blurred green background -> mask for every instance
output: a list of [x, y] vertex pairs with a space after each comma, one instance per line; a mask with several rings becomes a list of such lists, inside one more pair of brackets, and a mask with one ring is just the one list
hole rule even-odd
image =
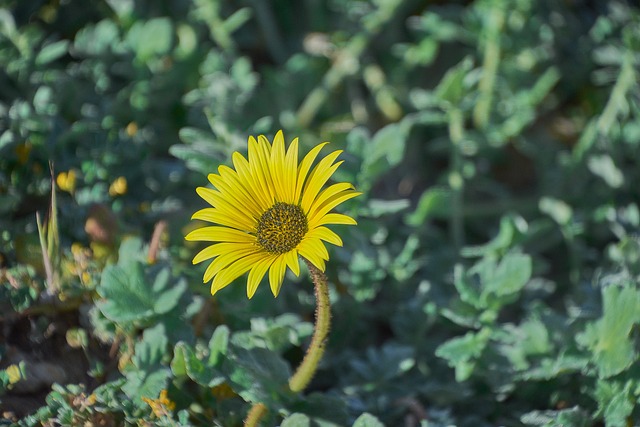
[[[0, 5], [0, 407], [6, 424], [239, 426], [251, 402], [265, 402], [270, 410], [264, 425], [301, 426], [639, 426], [640, 224], [640, 7], [632, 1], [544, 0], [429, 1], [425, 0], [163, 0], [41, 1], [3, 0]], [[363, 195], [344, 205], [343, 212], [358, 218], [358, 227], [334, 227], [346, 244], [330, 248], [329, 268], [334, 318], [327, 354], [307, 394], [294, 396], [284, 390], [291, 368], [299, 364], [311, 332], [315, 302], [309, 277], [288, 275], [277, 300], [264, 285], [248, 302], [243, 277], [213, 298], [201, 280], [203, 267], [190, 265], [198, 246], [185, 243], [192, 213], [205, 206], [194, 190], [236, 151], [246, 152], [247, 135], [273, 135], [281, 128], [287, 141], [299, 136], [303, 153], [324, 140], [345, 151], [335, 180], [352, 182]]]

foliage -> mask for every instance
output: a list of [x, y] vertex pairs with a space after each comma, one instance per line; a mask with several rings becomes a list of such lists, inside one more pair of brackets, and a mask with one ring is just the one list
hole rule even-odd
[[[640, 323], [640, 156], [640, 8], [627, 1], [581, 2], [478, 0], [465, 3], [387, 0], [271, 2], [202, 0], [63, 2], [5, 0], [0, 11], [0, 400], [6, 425], [83, 425], [240, 426], [252, 402], [264, 402], [269, 410], [264, 425], [299, 426], [627, 426], [640, 424], [640, 376], [638, 330]], [[211, 299], [200, 269], [189, 262], [199, 247], [183, 240], [192, 226], [190, 215], [202, 206], [194, 190], [236, 151], [246, 151], [246, 136], [282, 130], [288, 140], [299, 135], [303, 152], [325, 139], [346, 152], [336, 180], [352, 182], [365, 194], [345, 205], [359, 226], [338, 229], [345, 247], [332, 249], [328, 270], [334, 318], [327, 352], [307, 394], [293, 394], [287, 387], [288, 377], [301, 360], [311, 334], [314, 300], [309, 276], [291, 277], [276, 300], [265, 286], [248, 302], [243, 284], [231, 285]]]

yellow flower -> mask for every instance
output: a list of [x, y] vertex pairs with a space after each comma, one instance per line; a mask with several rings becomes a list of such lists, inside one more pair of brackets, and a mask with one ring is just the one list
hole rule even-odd
[[224, 166], [218, 167], [218, 174], [211, 174], [207, 177], [215, 189], [199, 187], [196, 192], [213, 207], [198, 210], [192, 218], [217, 224], [192, 231], [186, 236], [186, 240], [215, 242], [194, 256], [193, 264], [212, 259], [204, 274], [204, 282], [212, 281], [210, 293], [214, 294], [248, 271], [247, 296], [251, 299], [265, 274], [269, 271], [269, 280], [272, 293], [278, 296], [287, 266], [294, 274], [299, 275], [300, 269], [298, 257], [302, 256], [323, 272], [328, 253], [323, 241], [341, 246], [343, 242], [338, 235], [325, 226], [329, 224], [356, 224], [355, 220], [347, 215], [329, 212], [341, 203], [360, 194], [350, 183], [338, 183], [321, 190], [343, 161], [335, 162], [342, 150], [335, 151], [320, 160], [312, 170], [311, 166], [326, 142], [316, 146], [298, 164], [298, 138], [294, 139], [286, 152], [283, 134], [279, 131], [271, 144], [264, 135], [248, 138], [248, 159], [236, 152], [232, 155], [234, 169]]
[[56, 178], [56, 182], [60, 189], [67, 192], [72, 193], [74, 192], [76, 185], [76, 178], [77, 178], [75, 170], [72, 169], [67, 172], [60, 172]]
[[22, 377], [20, 369], [17, 365], [13, 364], [6, 368], [6, 372], [8, 376], [9, 382], [9, 384], [14, 384], [18, 382], [19, 382]]
[[131, 137], [135, 136], [138, 131], [138, 126], [136, 122], [135, 121], [131, 121], [126, 127], [126, 132], [129, 137]]
[[121, 195], [124, 195], [127, 191], [127, 182], [126, 178], [121, 176], [116, 179], [116, 180], [112, 182], [109, 188], [109, 195], [113, 197]]
[[168, 415], [168, 412], [175, 409], [175, 403], [167, 398], [167, 390], [163, 389], [157, 399], [153, 399], [145, 397], [142, 397], [142, 400], [150, 406], [154, 415], [159, 418]]

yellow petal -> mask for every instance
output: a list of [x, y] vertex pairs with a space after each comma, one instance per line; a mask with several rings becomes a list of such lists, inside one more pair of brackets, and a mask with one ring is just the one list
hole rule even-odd
[[205, 271], [203, 278], [203, 282], [205, 283], [212, 279], [224, 269], [238, 260], [261, 252], [256, 247], [252, 248], [240, 249], [220, 255], [211, 262]]
[[324, 272], [325, 268], [325, 262], [322, 257], [317, 254], [310, 245], [306, 244], [305, 245], [303, 241], [298, 248], [299, 254], [313, 264], [315, 267]]
[[200, 251], [193, 259], [192, 263], [197, 264], [201, 262], [215, 257], [225, 253], [237, 250], [244, 250], [253, 248], [256, 246], [252, 243], [235, 243], [237, 242], [230, 243], [224, 242], [226, 243], [218, 243], [209, 246]]
[[329, 143], [325, 142], [314, 147], [303, 159], [301, 163], [298, 168], [298, 173], [297, 178], [296, 189], [294, 197], [294, 200], [296, 204], [300, 201], [301, 192], [308, 173], [310, 169], [312, 164], [322, 148]]
[[295, 138], [291, 143], [286, 154], [284, 170], [284, 183], [286, 195], [285, 203], [297, 204], [297, 200], [295, 200], [295, 193], [297, 181], [298, 143], [298, 138]]
[[352, 184], [348, 183], [338, 183], [332, 185], [325, 189], [313, 200], [309, 210], [307, 214], [311, 218], [317, 210], [322, 207], [323, 204], [332, 197], [346, 190], [355, 190]]
[[281, 255], [275, 259], [269, 271], [269, 277], [270, 287], [274, 296], [277, 297], [280, 291], [286, 269], [285, 257]]
[[247, 295], [250, 300], [255, 293], [259, 284], [269, 268], [273, 263], [277, 256], [275, 255], [271, 255], [256, 263], [254, 267], [249, 271], [247, 282]]
[[251, 224], [254, 220], [251, 215], [241, 209], [237, 206], [231, 205], [232, 201], [228, 199], [225, 195], [218, 191], [203, 187], [198, 187], [196, 191], [200, 197], [201, 197], [211, 205], [220, 211], [236, 217], [240, 220], [247, 224]]
[[298, 277], [300, 273], [300, 269], [297, 250], [294, 249], [284, 254], [285, 260], [287, 265], [293, 273]]
[[249, 270], [260, 260], [264, 258], [264, 253], [261, 252], [245, 256], [231, 264], [216, 275], [211, 285], [211, 293], [213, 296], [216, 292], [225, 287], [237, 278]]
[[273, 204], [275, 193], [274, 186], [269, 172], [268, 163], [269, 154], [263, 154], [268, 151], [266, 147], [263, 147], [264, 144], [260, 144], [252, 137], [250, 137], [248, 153], [249, 157], [248, 160], [250, 168], [250, 174], [254, 176], [257, 184], [267, 197], [270, 204]]
[[350, 190], [348, 190], [341, 193], [335, 195], [325, 202], [324, 205], [311, 216], [309, 218], [309, 224], [315, 224], [326, 214], [332, 209], [345, 201], [358, 196], [363, 193]]
[[219, 166], [219, 175], [215, 174], [209, 174], [208, 178], [210, 182], [230, 199], [236, 202], [244, 208], [250, 211], [251, 215], [255, 217], [260, 211], [260, 207], [255, 201], [255, 196], [250, 189], [245, 188], [245, 184], [241, 182], [237, 173], [227, 166]]
[[320, 161], [312, 171], [303, 190], [301, 205], [304, 211], [308, 212], [314, 199], [324, 185], [342, 163], [342, 161], [332, 164], [343, 150], [337, 150]]
[[271, 151], [271, 155], [269, 160], [270, 170], [274, 185], [276, 186], [276, 201], [285, 201], [287, 198], [287, 191], [285, 185], [285, 174], [284, 170], [285, 164], [285, 154], [284, 139], [282, 131], [280, 131], [275, 135]]
[[338, 213], [329, 213], [322, 216], [317, 222], [313, 223], [310, 222], [309, 225], [310, 228], [315, 227], [322, 225], [334, 224], [357, 225], [357, 221], [354, 219], [346, 215]]
[[308, 238], [308, 237], [304, 239], [303, 243], [308, 246], [320, 257], [325, 260], [329, 260], [329, 255], [327, 250], [325, 246], [319, 238]]
[[264, 210], [271, 206], [271, 202], [268, 193], [265, 192], [252, 172], [249, 162], [238, 152], [234, 152], [232, 158], [235, 169], [238, 174], [240, 181], [243, 182], [246, 187], [250, 189], [252, 194], [262, 210]]
[[321, 226], [317, 227], [308, 233], [306, 237], [310, 239], [317, 238], [333, 244], [337, 246], [343, 246], [343, 243], [340, 237], [334, 232], [326, 227]]
[[239, 220], [237, 217], [226, 214], [214, 208], [206, 208], [193, 213], [192, 219], [207, 221], [221, 225], [235, 228], [244, 231], [253, 231], [255, 228], [255, 224], [249, 224], [245, 221]]
[[232, 228], [220, 226], [210, 226], [204, 227], [192, 231], [184, 238], [189, 241], [200, 241], [223, 242], [242, 242], [251, 243], [256, 241], [256, 237], [246, 233]]

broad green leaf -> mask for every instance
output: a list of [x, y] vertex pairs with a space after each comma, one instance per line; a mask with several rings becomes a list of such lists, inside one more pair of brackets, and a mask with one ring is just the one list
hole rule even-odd
[[224, 325], [219, 325], [215, 330], [209, 342], [209, 356], [207, 364], [210, 367], [217, 366], [219, 363], [222, 357], [226, 355], [228, 349], [230, 332], [228, 327]]
[[168, 18], [156, 18], [145, 21], [137, 21], [132, 27], [127, 35], [127, 40], [132, 48], [135, 52], [138, 59], [145, 62], [156, 56], [168, 53], [172, 46], [173, 32], [173, 28], [172, 21]]
[[154, 303], [150, 287], [145, 282], [143, 267], [140, 263], [135, 263], [128, 272], [117, 266], [107, 266], [103, 272], [101, 282], [97, 289], [98, 293], [103, 300], [95, 303], [106, 317], [116, 322], [129, 322], [143, 319], [152, 316]]
[[539, 207], [540, 211], [548, 215], [560, 225], [567, 225], [571, 219], [573, 214], [572, 208], [564, 201], [548, 197], [542, 197], [539, 202]]
[[368, 413], [364, 413], [357, 418], [352, 427], [385, 427], [383, 423], [379, 421], [376, 417]]
[[68, 50], [69, 42], [68, 40], [61, 40], [45, 45], [40, 51], [36, 57], [35, 61], [37, 65], [45, 65], [56, 60], [66, 54]]
[[406, 139], [414, 123], [412, 118], [407, 117], [399, 122], [390, 124], [377, 131], [363, 152], [363, 157], [360, 180], [360, 189], [366, 191], [371, 184], [370, 182], [400, 163], [404, 156]]
[[593, 425], [591, 418], [587, 412], [578, 406], [569, 409], [541, 411], [533, 411], [525, 414], [519, 419], [522, 423], [528, 426], [559, 427], [590, 427]]
[[280, 427], [311, 427], [311, 421], [309, 417], [303, 414], [297, 413], [293, 413], [285, 418], [282, 423]]
[[579, 334], [577, 338], [578, 343], [592, 352], [594, 362], [598, 369], [598, 377], [607, 378], [617, 374], [628, 368], [637, 358], [634, 342], [630, 339], [630, 334], [634, 325], [640, 322], [640, 292], [628, 283], [621, 286], [611, 285], [602, 288], [603, 306], [603, 315], [601, 319], [588, 325], [583, 333]]
[[276, 353], [264, 348], [256, 348], [246, 349], [237, 347], [233, 349], [228, 366], [230, 370], [229, 377], [237, 386], [238, 394], [248, 402], [262, 402], [268, 405], [272, 404], [276, 406], [282, 405], [283, 393], [288, 392], [288, 380], [291, 373], [289, 365]]
[[201, 360], [197, 357], [193, 349], [184, 342], [179, 342], [174, 349], [174, 356], [171, 365], [172, 372], [176, 375], [186, 375], [196, 383], [206, 387], [213, 387], [222, 383], [225, 379], [219, 371], [212, 366], [208, 366]]
[[307, 415], [311, 419], [313, 427], [341, 427], [347, 425], [349, 418], [345, 399], [326, 393], [310, 393], [291, 406], [293, 411]]
[[155, 366], [159, 366], [167, 351], [168, 341], [163, 324], [159, 324], [144, 331], [142, 340], [136, 343], [135, 346], [134, 362], [136, 366], [142, 369], [151, 368]]
[[587, 163], [590, 171], [604, 180], [609, 187], [614, 188], [620, 188], [624, 183], [624, 176], [621, 170], [616, 165], [611, 157], [605, 153], [601, 155], [594, 155], [590, 156]]
[[633, 381], [627, 381], [624, 385], [617, 381], [611, 381], [599, 380], [596, 385], [595, 396], [598, 402], [598, 414], [604, 418], [606, 426], [617, 427], [625, 427], [629, 425], [628, 418], [634, 409], [635, 405], [636, 397], [632, 395]]
[[161, 268], [158, 272], [156, 266], [150, 267], [157, 271], [155, 276], [151, 274], [145, 275], [144, 266], [139, 262], [133, 262], [126, 270], [119, 266], [109, 266], [105, 268], [100, 284], [97, 289], [98, 293], [103, 299], [96, 304], [106, 317], [117, 322], [128, 322], [146, 319], [156, 315], [167, 313], [177, 305], [186, 289], [186, 282], [181, 279], [172, 284], [169, 275], [168, 267]]
[[163, 325], [158, 325], [144, 331], [142, 340], [136, 343], [134, 349], [135, 349], [134, 356], [132, 360], [135, 367], [128, 367], [125, 373], [126, 383], [123, 387], [123, 391], [139, 405], [143, 405], [141, 397], [154, 397], [158, 396], [161, 390], [166, 389], [167, 385], [167, 381], [171, 374], [170, 370], [162, 366], [162, 362], [168, 350], [168, 342]]
[[114, 48], [119, 40], [119, 30], [113, 20], [105, 19], [94, 25], [88, 25], [78, 31], [74, 41], [74, 50], [82, 54], [95, 55], [100, 55]]
[[141, 398], [144, 397], [154, 397], [158, 396], [162, 389], [166, 389], [168, 380], [171, 374], [170, 370], [165, 368], [161, 368], [149, 372], [142, 370], [133, 370], [126, 373], [126, 382], [122, 387], [122, 391], [139, 406], [145, 405]]
[[507, 254], [501, 261], [496, 268], [491, 271], [481, 275], [482, 285], [483, 285], [482, 298], [487, 298], [490, 293], [499, 296], [515, 294], [521, 290], [530, 278], [532, 273], [532, 266], [531, 259], [528, 255], [518, 254]]
[[456, 380], [459, 382], [464, 381], [469, 378], [473, 371], [473, 363], [482, 353], [485, 349], [491, 335], [491, 329], [484, 328], [478, 332], [469, 332], [463, 336], [451, 339], [438, 347], [435, 352], [436, 356], [440, 357], [448, 361], [448, 365], [456, 369]]

